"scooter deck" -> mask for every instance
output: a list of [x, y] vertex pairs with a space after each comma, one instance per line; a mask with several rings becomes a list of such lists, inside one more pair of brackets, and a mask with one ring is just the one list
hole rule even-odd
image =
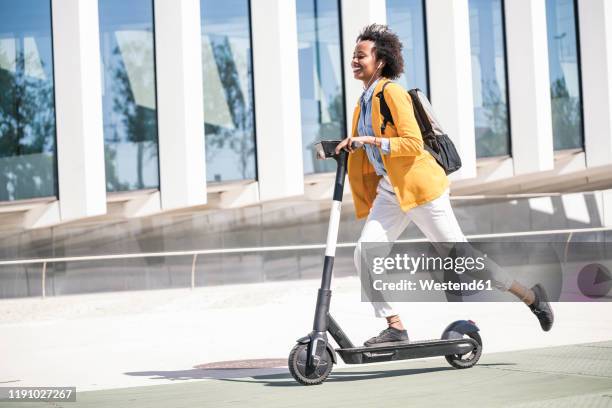
[[367, 363], [389, 361], [410, 359], [468, 353], [478, 346], [477, 342], [470, 338], [463, 338], [459, 339], [439, 339], [425, 340], [410, 342], [399, 342], [381, 343], [377, 346], [371, 347], [339, 348], [335, 350], [346, 364], [362, 364]]

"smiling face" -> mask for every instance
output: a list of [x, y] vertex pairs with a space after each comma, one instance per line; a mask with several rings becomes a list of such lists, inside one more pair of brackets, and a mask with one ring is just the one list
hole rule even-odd
[[384, 64], [376, 58], [375, 51], [374, 42], [369, 40], [363, 40], [365, 41], [360, 41], [356, 44], [351, 63], [354, 78], [363, 81], [366, 85], [379, 70]]

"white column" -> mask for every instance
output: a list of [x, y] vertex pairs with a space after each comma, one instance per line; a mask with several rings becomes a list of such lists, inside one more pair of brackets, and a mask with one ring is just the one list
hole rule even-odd
[[255, 106], [256, 124], [257, 165], [260, 200], [276, 199], [303, 194], [304, 188], [300, 102], [296, 7], [295, 0], [251, 0], [251, 13]]
[[462, 179], [476, 177], [476, 159], [471, 60], [469, 17], [468, 0], [427, 0], [426, 4], [429, 74], [431, 101], [434, 109], [444, 129], [455, 144], [462, 160], [462, 168], [451, 177], [454, 179]]
[[206, 190], [203, 95], [200, 10], [200, 0], [155, 0], [155, 27], [158, 131], [161, 207], [165, 210], [198, 205], [206, 203]]
[[351, 60], [356, 43], [356, 38], [364, 27], [373, 23], [386, 24], [386, 0], [341, 0], [342, 37], [343, 61], [341, 61], [344, 72], [345, 84], [346, 124], [347, 133], [351, 131], [352, 125], [352, 116], [354, 109], [363, 90], [363, 82], [354, 79], [351, 67]]
[[60, 213], [62, 221], [105, 214], [106, 210], [106, 196], [102, 112], [100, 50], [99, 35], [98, 6], [97, 1], [69, 0], [52, 0], [53, 40], [55, 89], [58, 174]]
[[553, 169], [554, 161], [551, 105], [548, 57], [547, 30], [545, 0], [505, 0], [506, 36], [507, 50], [512, 152], [515, 175]]
[[608, 0], [578, 0], [578, 9], [581, 52], [581, 71], [582, 80], [585, 141], [585, 148], [587, 167], [591, 167], [612, 164], [612, 2]]

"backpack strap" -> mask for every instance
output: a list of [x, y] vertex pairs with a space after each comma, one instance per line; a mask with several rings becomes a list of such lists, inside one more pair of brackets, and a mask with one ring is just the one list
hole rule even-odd
[[393, 82], [389, 81], [384, 83], [382, 88], [380, 92], [376, 95], [380, 100], [380, 112], [383, 117], [383, 121], [381, 125], [381, 134], [384, 134], [386, 127], [387, 123], [394, 125], [394, 122], [389, 108], [385, 100], [384, 95], [384, 91], [387, 85]]
[[408, 91], [409, 94], [412, 100], [414, 113], [420, 128], [422, 134], [432, 135], [435, 136], [433, 130], [431, 123], [426, 112], [421, 103], [419, 99], [418, 92], [421, 91], [417, 88]]
[[[412, 100], [414, 114], [421, 131], [422, 135], [430, 135], [435, 137], [426, 112], [418, 99], [418, 93], [419, 89], [413, 89], [409, 91], [408, 90], [409, 96]], [[380, 92], [376, 95], [380, 100], [380, 112], [383, 117], [383, 122], [381, 125], [381, 134], [384, 134], [387, 123], [394, 125], [394, 122], [389, 108], [384, 97], [384, 90], [388, 84], [392, 83], [392, 81], [387, 81], [383, 86]], [[438, 163], [442, 163], [442, 159], [440, 155], [431, 148], [424, 140], [423, 146], [434, 158]]]

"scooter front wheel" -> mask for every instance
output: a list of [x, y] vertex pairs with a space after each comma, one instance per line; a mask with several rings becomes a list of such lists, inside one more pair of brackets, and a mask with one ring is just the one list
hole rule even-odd
[[295, 380], [302, 385], [317, 385], [323, 383], [330, 374], [333, 367], [333, 360], [328, 350], [326, 349], [319, 362], [318, 366], [314, 369], [312, 373], [306, 373], [306, 365], [308, 344], [303, 344], [297, 343], [292, 349], [289, 355], [288, 362], [289, 371]]
[[482, 340], [480, 336], [477, 332], [472, 332], [464, 335], [469, 337], [475, 340], [478, 344], [473, 350], [468, 353], [464, 354], [460, 354], [446, 355], [445, 357], [448, 363], [452, 366], [459, 369], [471, 368], [477, 363], [482, 353]]

